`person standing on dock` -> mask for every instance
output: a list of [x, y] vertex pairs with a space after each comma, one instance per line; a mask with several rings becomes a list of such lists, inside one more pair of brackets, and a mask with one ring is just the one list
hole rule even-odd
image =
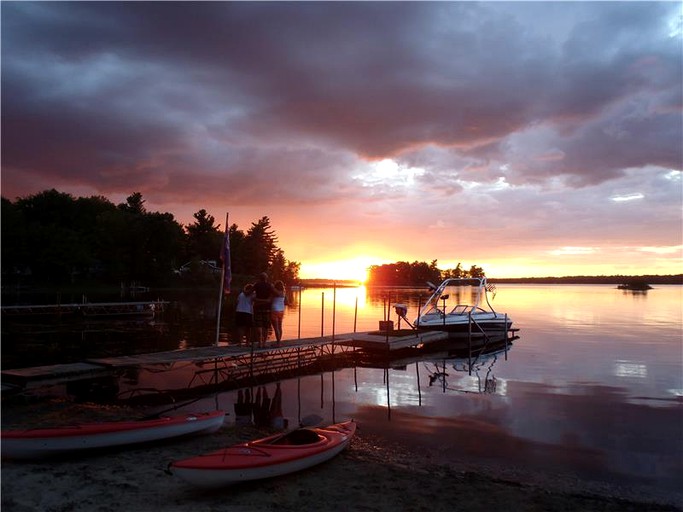
[[235, 318], [235, 322], [237, 334], [237, 344], [241, 345], [244, 337], [248, 346], [253, 342], [253, 304], [255, 297], [254, 288], [252, 284], [246, 284], [238, 296], [237, 301]]
[[285, 287], [283, 281], [279, 280], [274, 283], [274, 291], [271, 304], [271, 322], [274, 332], [276, 340], [276, 344], [279, 346], [282, 338], [283, 330], [283, 320], [285, 309]]
[[253, 309], [254, 313], [254, 320], [255, 334], [260, 348], [264, 348], [271, 322], [270, 315], [272, 298], [274, 294], [274, 290], [273, 286], [268, 280], [268, 276], [266, 272], [262, 272], [259, 276], [258, 280], [254, 285], [255, 296]]

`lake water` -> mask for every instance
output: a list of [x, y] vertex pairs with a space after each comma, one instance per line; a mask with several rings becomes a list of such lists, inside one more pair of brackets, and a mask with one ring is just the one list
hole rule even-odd
[[[507, 353], [487, 358], [471, 376], [461, 360], [424, 360], [399, 369], [358, 368], [282, 382], [284, 416], [295, 419], [311, 412], [333, 421], [351, 418], [358, 420], [363, 432], [425, 448], [435, 462], [475, 463], [508, 468], [514, 473], [536, 472], [559, 478], [623, 486], [644, 497], [683, 489], [683, 286], [660, 286], [645, 293], [634, 293], [606, 285], [499, 285], [493, 307], [510, 315], [521, 336]], [[399, 302], [410, 304], [408, 319], [412, 319], [426, 296], [410, 290], [366, 293], [363, 289], [306, 290], [302, 296], [302, 320], [300, 325], [296, 308], [287, 312], [285, 334], [296, 338], [301, 324], [303, 337], [332, 333], [331, 304], [336, 303], [335, 332], [352, 332], [358, 298], [357, 330], [375, 329], [385, 313], [385, 304]], [[234, 393], [223, 396], [226, 408], [234, 399]], [[266, 386], [272, 397], [274, 386]]]
[[[683, 286], [659, 286], [643, 294], [623, 291], [609, 285], [499, 285], [492, 306], [512, 317], [519, 336], [509, 351], [485, 358], [469, 373], [461, 360], [428, 358], [399, 367], [359, 367], [281, 381], [283, 415], [293, 424], [313, 413], [331, 422], [355, 417], [365, 434], [406, 443], [421, 450], [436, 463], [490, 465], [518, 474], [530, 472], [560, 479], [621, 486], [648, 497], [675, 493], [683, 484]], [[407, 303], [411, 320], [427, 296], [426, 289], [369, 290], [364, 288], [310, 289], [293, 293], [285, 315], [284, 339], [377, 329], [390, 303]], [[71, 341], [70, 359], [96, 356], [104, 343], [110, 356], [119, 351], [165, 350], [211, 344], [215, 336], [215, 304], [210, 298], [188, 304], [180, 320], [102, 328], [92, 333], [80, 331], [80, 341]], [[3, 360], [20, 361], [21, 331], [5, 332], [3, 324]], [[233, 421], [237, 390], [219, 394], [219, 406], [231, 412], [228, 421]], [[222, 328], [221, 343], [230, 339], [229, 325]], [[263, 386], [272, 398], [275, 382]], [[205, 399], [206, 407], [215, 407], [215, 397]], [[63, 344], [64, 331], [51, 337]], [[45, 343], [33, 332], [32, 343]]]

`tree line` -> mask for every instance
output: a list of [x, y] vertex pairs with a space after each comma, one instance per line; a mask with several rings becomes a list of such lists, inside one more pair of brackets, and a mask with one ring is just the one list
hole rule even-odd
[[[124, 203], [116, 205], [103, 196], [77, 197], [53, 189], [12, 201], [2, 196], [1, 262], [3, 285], [26, 284], [56, 285], [83, 282], [113, 284], [137, 282], [151, 287], [183, 283], [195, 285], [217, 282], [216, 273], [220, 271], [220, 254], [224, 239], [223, 228], [203, 208], [194, 214], [194, 223], [184, 226], [177, 222], [171, 213], [147, 212], [142, 194], [135, 191]], [[274, 278], [292, 283], [297, 281], [300, 263], [287, 260], [268, 217], [264, 216], [243, 232], [235, 223], [228, 227], [231, 247], [231, 267], [235, 283], [251, 280], [255, 274], [266, 271]]]
[[469, 270], [464, 270], [459, 262], [455, 269], [440, 270], [437, 266], [437, 259], [430, 263], [414, 261], [413, 263], [401, 261], [394, 263], [379, 265], [374, 265], [368, 268], [368, 277], [366, 283], [371, 286], [397, 286], [422, 285], [426, 282], [431, 282], [437, 284], [448, 278], [476, 278], [485, 276], [483, 269], [476, 265], [472, 265]]
[[[371, 266], [368, 270], [368, 277], [366, 284], [372, 286], [407, 286], [422, 285], [426, 282], [438, 283], [448, 278], [474, 278], [485, 277], [485, 271], [480, 267], [474, 264], [467, 270], [463, 269], [459, 262], [455, 269], [440, 270], [437, 266], [437, 259], [429, 263], [415, 261], [411, 263], [402, 261], [389, 264]], [[649, 275], [633, 276], [621, 275], [545, 277], [505, 278], [491, 278], [490, 283], [563, 284], [617, 284], [622, 285], [665, 284], [674, 284], [683, 285], [683, 273], [673, 275]]]

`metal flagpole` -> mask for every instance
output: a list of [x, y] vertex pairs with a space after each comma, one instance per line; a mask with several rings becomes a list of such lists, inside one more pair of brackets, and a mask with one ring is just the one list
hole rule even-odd
[[220, 333], [221, 314], [223, 297], [224, 293], [229, 293], [229, 289], [225, 291], [226, 267], [228, 267], [228, 272], [232, 271], [229, 268], [231, 263], [230, 259], [229, 232], [228, 222], [229, 216], [229, 212], [226, 212], [225, 229], [225, 235], [221, 251], [221, 255], [223, 262], [221, 275], [220, 288], [218, 300], [218, 306], [216, 330], [215, 346], [217, 347], [219, 343]]

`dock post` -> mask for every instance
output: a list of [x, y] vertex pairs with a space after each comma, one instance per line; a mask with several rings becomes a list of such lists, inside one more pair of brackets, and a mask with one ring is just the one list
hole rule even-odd
[[418, 299], [417, 318], [415, 323], [416, 337], [417, 335], [417, 331], [419, 327], [420, 321], [420, 317], [422, 306], [422, 301], [421, 303], [422, 295], [419, 295]]
[[324, 292], [322, 292], [321, 305], [321, 339], [324, 335]]
[[508, 358], [508, 345], [509, 341], [508, 330], [508, 320], [507, 313], [505, 313], [504, 333], [505, 341], [505, 359], [507, 362]]
[[418, 405], [422, 407], [421, 392], [420, 378], [419, 365], [417, 361], [416, 360], [415, 364], [417, 381], [418, 399]]
[[354, 325], [353, 332], [355, 333], [357, 330], [357, 325], [358, 305], [358, 298], [357, 294], [355, 299], [354, 318]]
[[468, 368], [469, 376], [471, 376], [472, 364], [472, 346], [471, 342], [472, 338], [472, 323], [471, 310], [468, 314]]
[[332, 332], [333, 354], [334, 352], [335, 331], [336, 323], [336, 280], [333, 285], [333, 301], [332, 324]]
[[301, 340], [301, 324], [302, 304], [302, 290], [300, 285], [298, 292], [299, 290], [299, 300], [298, 321], [298, 337], [297, 339]]

